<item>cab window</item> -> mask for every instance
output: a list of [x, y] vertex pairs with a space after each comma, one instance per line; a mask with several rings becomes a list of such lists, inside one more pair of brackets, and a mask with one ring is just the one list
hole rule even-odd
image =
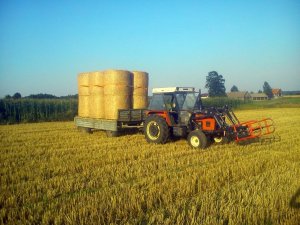
[[164, 100], [163, 95], [158, 94], [154, 94], [152, 97], [149, 107], [150, 110], [162, 110], [166, 109], [164, 107]]

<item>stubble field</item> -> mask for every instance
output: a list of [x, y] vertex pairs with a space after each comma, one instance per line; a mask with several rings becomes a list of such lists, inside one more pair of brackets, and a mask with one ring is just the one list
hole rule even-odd
[[282, 141], [267, 143], [254, 143], [243, 146], [232, 143], [228, 145], [213, 145], [205, 150], [192, 150], [184, 139], [162, 145], [149, 145], [141, 133], [114, 138], [107, 138], [104, 132], [96, 132], [91, 135], [79, 133], [72, 122], [57, 122], [0, 126], [0, 224], [210, 224], [300, 224], [300, 108], [280, 108], [274, 109], [247, 110], [236, 112], [241, 121], [252, 119], [259, 119], [265, 117], [272, 117], [276, 124], [276, 134], [280, 135]]

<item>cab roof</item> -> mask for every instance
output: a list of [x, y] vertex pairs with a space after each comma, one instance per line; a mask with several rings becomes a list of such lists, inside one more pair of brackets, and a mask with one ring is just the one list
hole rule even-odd
[[153, 88], [152, 92], [153, 94], [158, 93], [167, 93], [182, 92], [195, 92], [195, 88], [191, 87], [167, 87], [163, 88]]

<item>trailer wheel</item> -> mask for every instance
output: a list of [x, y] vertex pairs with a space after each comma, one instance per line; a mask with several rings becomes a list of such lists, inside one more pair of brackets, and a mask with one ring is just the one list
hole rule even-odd
[[107, 137], [118, 137], [119, 135], [118, 131], [114, 131], [106, 130], [106, 133]]
[[80, 132], [90, 134], [92, 133], [92, 129], [91, 128], [81, 127], [79, 126], [77, 127]]
[[169, 128], [166, 122], [162, 117], [155, 115], [151, 115], [146, 118], [144, 126], [144, 132], [147, 142], [152, 143], [162, 144], [166, 143], [169, 137]]
[[190, 146], [194, 148], [198, 148], [203, 149], [207, 147], [208, 146], [208, 142], [207, 138], [203, 132], [199, 130], [195, 130], [191, 132], [190, 132], [187, 139]]
[[229, 137], [223, 136], [219, 136], [221, 137], [214, 137], [213, 139], [216, 144], [228, 144], [230, 142], [228, 138]]

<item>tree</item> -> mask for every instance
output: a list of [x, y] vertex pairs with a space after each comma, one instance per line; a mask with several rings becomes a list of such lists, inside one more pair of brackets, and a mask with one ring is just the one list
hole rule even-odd
[[13, 95], [13, 99], [20, 99], [21, 98], [21, 94], [18, 92]]
[[233, 85], [230, 91], [233, 92], [238, 92], [239, 91], [237, 86], [235, 85]]
[[9, 95], [6, 95], [5, 98], [6, 99], [10, 99], [13, 98]]
[[263, 93], [262, 90], [258, 90], [258, 93]]
[[271, 87], [268, 83], [268, 82], [265, 81], [263, 87], [263, 92], [267, 95], [269, 99], [273, 98], [272, 88]]
[[226, 91], [224, 84], [225, 83], [225, 79], [223, 79], [223, 76], [218, 74], [216, 71], [212, 71], [208, 73], [208, 76], [206, 76], [206, 83], [205, 88], [209, 88], [208, 89], [209, 96], [213, 97], [217, 97], [226, 96], [225, 90]]

